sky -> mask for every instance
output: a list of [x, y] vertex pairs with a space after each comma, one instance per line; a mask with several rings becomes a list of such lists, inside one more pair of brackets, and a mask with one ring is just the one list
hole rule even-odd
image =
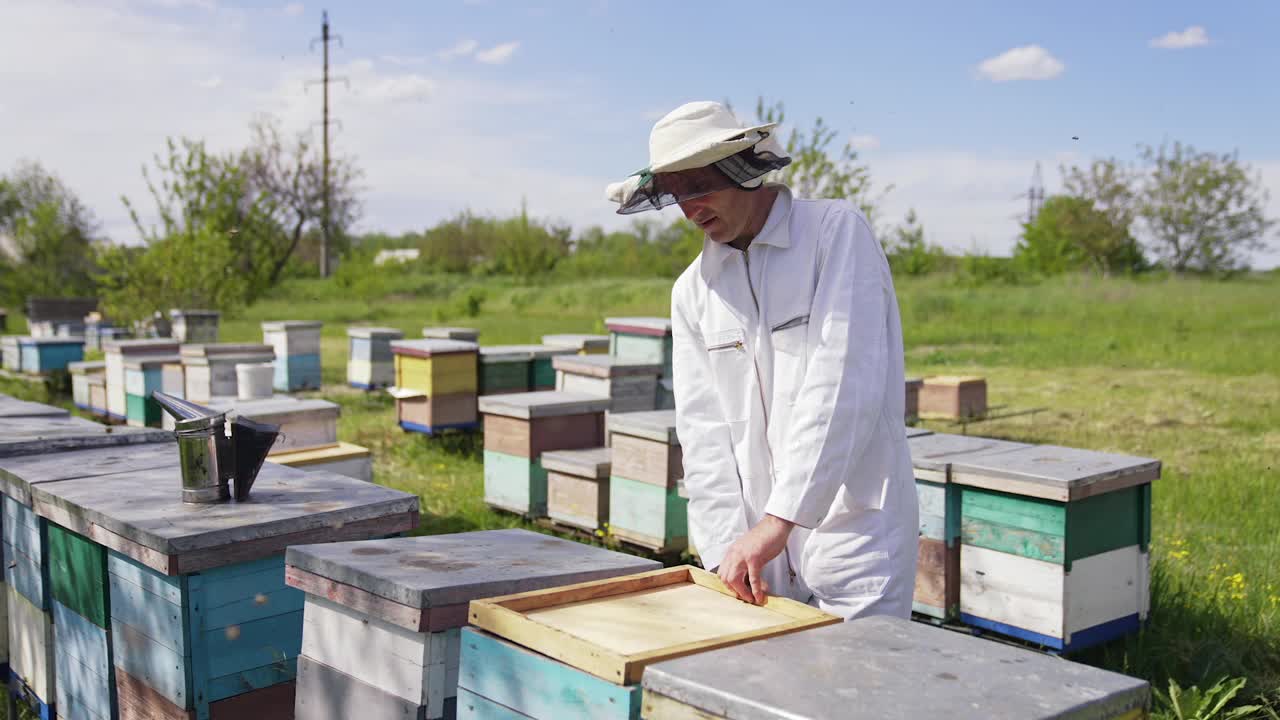
[[[507, 215], [526, 203], [531, 215], [575, 227], [627, 225], [604, 198], [604, 186], [646, 165], [649, 129], [666, 112], [691, 100], [727, 100], [748, 120], [759, 97], [785, 103], [787, 126], [806, 131], [819, 116], [859, 152], [880, 192], [880, 219], [891, 226], [914, 207], [930, 241], [952, 250], [1007, 254], [1016, 241], [1028, 186], [1037, 161], [1050, 195], [1060, 186], [1059, 166], [1105, 157], [1136, 160], [1138, 145], [1177, 141], [1215, 152], [1238, 151], [1271, 189], [1270, 216], [1280, 218], [1280, 47], [1272, 37], [1280, 21], [1280, 2], [1015, 2], [692, 2], [588, 0], [449, 0], [250, 3], [236, 0], [0, 0], [0, 174], [32, 159], [58, 174], [93, 209], [108, 236], [119, 242], [139, 241], [120, 197], [151, 209], [141, 170], [172, 136], [202, 139], [215, 151], [244, 147], [254, 117], [273, 115], [287, 131], [319, 134], [321, 54], [311, 43], [327, 8], [333, 32], [332, 67], [333, 148], [363, 169], [361, 231], [418, 231], [463, 211]], [[1280, 266], [1280, 237], [1272, 236], [1270, 249], [1252, 258], [1257, 267]]]

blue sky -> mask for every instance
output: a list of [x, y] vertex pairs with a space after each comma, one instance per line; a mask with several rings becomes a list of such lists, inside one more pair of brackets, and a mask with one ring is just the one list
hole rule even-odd
[[[918, 209], [930, 238], [950, 248], [1006, 253], [1017, 236], [1022, 193], [1038, 160], [1051, 193], [1058, 183], [1057, 165], [1110, 155], [1132, 160], [1136, 144], [1178, 139], [1209, 151], [1239, 150], [1280, 196], [1280, 95], [1275, 90], [1280, 48], [1268, 37], [1280, 23], [1279, 3], [801, 3], [458, 0], [257, 4], [219, 0], [5, 0], [0, 12], [0, 170], [23, 158], [40, 159], [85, 196], [113, 237], [124, 242], [134, 237], [118, 197], [143, 195], [139, 166], [171, 135], [202, 137], [217, 149], [243, 144], [252, 116], [269, 112], [290, 129], [307, 130], [319, 114], [319, 93], [304, 82], [318, 75], [320, 57], [308, 49], [324, 6], [344, 44], [333, 51], [334, 70], [352, 83], [334, 88], [335, 148], [356, 157], [365, 174], [365, 229], [418, 230], [463, 209], [506, 214], [525, 200], [533, 214], [582, 226], [623, 224], [603, 198], [603, 185], [646, 164], [648, 130], [657, 117], [687, 100], [727, 99], [748, 115], [759, 95], [786, 102], [789, 123], [806, 129], [820, 115], [848, 142], [856, 142], [878, 185], [894, 184], [881, 202], [883, 224], [896, 223], [910, 206]], [[1260, 266], [1280, 265], [1280, 237], [1256, 260]], [[1280, 197], [1269, 208], [1280, 217]]]

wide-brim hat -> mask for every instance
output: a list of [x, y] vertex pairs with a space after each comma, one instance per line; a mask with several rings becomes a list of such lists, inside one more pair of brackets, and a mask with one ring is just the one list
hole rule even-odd
[[718, 102], [700, 101], [681, 105], [655, 123], [649, 141], [650, 165], [621, 182], [610, 184], [606, 191], [606, 197], [621, 204], [648, 178], [658, 173], [670, 173], [705, 167], [757, 146], [785, 159], [786, 154], [771, 133], [779, 123], [748, 125], [741, 122], [729, 108]]

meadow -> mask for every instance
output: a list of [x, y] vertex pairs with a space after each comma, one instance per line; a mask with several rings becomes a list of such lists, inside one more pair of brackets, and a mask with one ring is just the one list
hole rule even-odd
[[[1027, 442], [1055, 444], [1158, 458], [1165, 465], [1154, 490], [1152, 615], [1143, 633], [1072, 658], [1149, 679], [1160, 689], [1170, 681], [1204, 687], [1223, 677], [1247, 677], [1243, 696], [1280, 702], [1280, 420], [1280, 276], [1274, 274], [1223, 281], [1171, 278], [1111, 279], [1068, 277], [1031, 285], [964, 287], [943, 276], [898, 279], [909, 375], [973, 373], [987, 377], [991, 403], [1011, 410], [1043, 408], [1042, 412], [969, 425], [968, 433]], [[224, 341], [259, 341], [261, 320], [323, 320], [324, 391], [320, 394], [343, 405], [340, 436], [373, 449], [376, 481], [422, 497], [421, 534], [516, 526], [522, 521], [490, 511], [483, 503], [480, 446], [474, 435], [432, 439], [398, 430], [391, 398], [345, 387], [346, 325], [358, 323], [397, 327], [413, 338], [429, 323], [479, 328], [484, 344], [531, 342], [551, 332], [602, 332], [606, 315], [661, 315], [669, 312], [670, 280], [624, 279], [541, 282], [378, 271], [378, 276], [354, 285], [317, 280], [290, 280], [240, 316], [223, 320]], [[48, 400], [39, 387], [0, 379], [0, 392]], [[961, 432], [955, 425], [930, 423], [938, 431]]]

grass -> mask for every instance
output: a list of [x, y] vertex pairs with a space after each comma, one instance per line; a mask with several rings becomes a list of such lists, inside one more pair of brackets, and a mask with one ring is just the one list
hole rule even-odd
[[[1243, 697], [1280, 697], [1280, 418], [1280, 276], [1225, 282], [1198, 280], [1065, 279], [1033, 286], [961, 288], [941, 278], [903, 278], [898, 283], [910, 375], [973, 373], [987, 376], [992, 405], [1048, 408], [1044, 413], [972, 425], [970, 433], [1155, 457], [1164, 461], [1164, 474], [1154, 489], [1152, 614], [1143, 633], [1072, 658], [1141, 677], [1164, 689], [1170, 680], [1204, 686], [1223, 675], [1249, 678]], [[424, 534], [521, 525], [516, 519], [492, 512], [483, 504], [480, 446], [471, 436], [433, 440], [398, 430], [391, 400], [344, 387], [347, 323], [369, 323], [396, 327], [417, 338], [423, 325], [444, 323], [478, 327], [483, 343], [532, 342], [545, 333], [603, 331], [602, 318], [612, 314], [667, 314], [670, 282], [658, 279], [627, 279], [544, 285], [443, 276], [392, 276], [372, 292], [314, 280], [290, 282], [238, 318], [223, 321], [225, 341], [259, 340], [261, 320], [323, 319], [324, 396], [342, 404], [341, 437], [373, 449], [377, 481], [421, 496]], [[0, 380], [0, 392], [14, 393], [14, 383]], [[20, 391], [38, 395], [41, 389], [23, 386]], [[958, 431], [941, 423], [934, 430]]]

